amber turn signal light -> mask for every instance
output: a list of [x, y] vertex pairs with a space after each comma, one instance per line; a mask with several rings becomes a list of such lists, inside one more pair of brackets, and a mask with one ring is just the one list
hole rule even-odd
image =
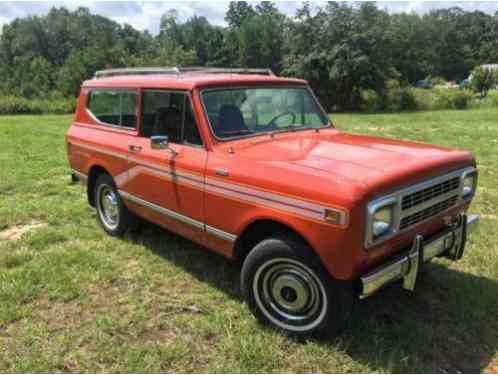
[[328, 223], [338, 225], [344, 225], [346, 224], [345, 213], [336, 209], [325, 209], [324, 216], [324, 220]]

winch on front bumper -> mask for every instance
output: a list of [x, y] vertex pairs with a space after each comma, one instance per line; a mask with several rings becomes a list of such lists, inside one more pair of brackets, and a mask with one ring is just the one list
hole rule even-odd
[[360, 278], [360, 283], [361, 287], [360, 298], [366, 298], [389, 283], [402, 279], [404, 288], [408, 290], [414, 290], [418, 274], [419, 268], [422, 264], [438, 256], [444, 256], [454, 260], [460, 259], [463, 255], [466, 243], [468, 232], [476, 227], [479, 221], [479, 215], [471, 215], [461, 214], [457, 224], [446, 228], [429, 238], [425, 239], [421, 235], [417, 235], [414, 240], [410, 250], [400, 255], [393, 260], [377, 268]]

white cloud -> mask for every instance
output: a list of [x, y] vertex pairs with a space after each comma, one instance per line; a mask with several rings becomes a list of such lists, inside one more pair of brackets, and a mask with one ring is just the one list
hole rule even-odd
[[9, 20], [7, 18], [3, 17], [0, 16], [0, 35], [1, 35], [3, 27], [3, 25], [9, 22]]
[[390, 12], [396, 13], [401, 12], [408, 12], [406, 13], [415, 12], [421, 14], [427, 13], [432, 10], [437, 9], [455, 7], [459, 7], [467, 11], [473, 11], [477, 10], [488, 13], [493, 14], [498, 10], [498, 3], [491, 1], [379, 1], [378, 4], [381, 8], [385, 8]]

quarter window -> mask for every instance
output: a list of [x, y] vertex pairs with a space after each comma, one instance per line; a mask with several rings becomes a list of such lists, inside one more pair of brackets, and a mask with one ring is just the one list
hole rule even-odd
[[135, 92], [119, 90], [92, 90], [89, 95], [88, 108], [95, 118], [96, 118], [103, 123], [122, 127], [132, 129], [136, 128], [136, 99], [137, 97]]

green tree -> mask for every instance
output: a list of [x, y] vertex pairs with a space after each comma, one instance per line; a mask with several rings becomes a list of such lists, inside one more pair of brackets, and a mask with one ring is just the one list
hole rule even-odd
[[238, 31], [239, 53], [239, 62], [241, 66], [250, 67], [268, 67], [278, 74], [281, 70], [282, 52], [282, 47], [284, 39], [285, 25], [285, 16], [276, 10], [269, 1], [269, 4], [263, 9], [258, 7], [258, 13], [247, 19], [242, 23]]
[[373, 3], [362, 3], [358, 6], [341, 3], [330, 3], [324, 8], [320, 9], [313, 15], [308, 4], [299, 10], [297, 22], [292, 25], [286, 45], [287, 52], [284, 61], [284, 74], [303, 77], [309, 80], [329, 109], [336, 107], [346, 110], [357, 109], [361, 102], [361, 89], [372, 89], [382, 95], [385, 91], [385, 81], [395, 75], [389, 52], [391, 44], [390, 35], [388, 31], [390, 22], [388, 13], [378, 9]]
[[126, 66], [134, 67], [135, 66], [172, 66], [183, 65], [188, 66], [197, 65], [197, 58], [194, 50], [186, 50], [169, 40], [162, 40], [156, 39], [149, 45], [147, 50], [142, 54], [138, 56], [131, 56], [127, 57]]
[[31, 87], [33, 92], [38, 96], [44, 96], [50, 93], [50, 91], [52, 88], [52, 79], [53, 69], [51, 64], [47, 60], [42, 57], [35, 57], [29, 65], [30, 77], [29, 83]]
[[255, 13], [253, 8], [248, 2], [244, 1], [230, 1], [227, 13], [226, 14], [225, 19], [230, 27], [235, 28], [239, 28], [246, 19], [252, 17]]
[[475, 92], [480, 93], [481, 97], [485, 97], [490, 89], [494, 88], [498, 83], [498, 73], [492, 69], [488, 69], [480, 67], [476, 67], [476, 68], [472, 70], [471, 77], [471, 86]]

